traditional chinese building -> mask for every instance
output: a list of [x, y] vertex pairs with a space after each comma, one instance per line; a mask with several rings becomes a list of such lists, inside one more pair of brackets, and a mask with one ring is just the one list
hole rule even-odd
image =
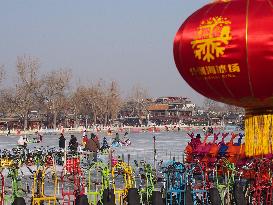
[[[187, 98], [179, 97], [163, 97], [156, 99], [154, 103], [146, 107], [149, 113], [149, 120], [157, 122], [161, 124], [166, 124], [177, 123], [182, 120], [190, 118], [192, 115], [193, 109], [194, 109], [192, 105], [193, 105]], [[187, 105], [191, 105], [192, 106], [187, 106]]]

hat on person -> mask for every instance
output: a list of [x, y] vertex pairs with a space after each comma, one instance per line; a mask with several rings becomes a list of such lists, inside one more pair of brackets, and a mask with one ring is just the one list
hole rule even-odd
[[201, 138], [201, 136], [202, 135], [198, 134], [197, 133], [196, 138]]

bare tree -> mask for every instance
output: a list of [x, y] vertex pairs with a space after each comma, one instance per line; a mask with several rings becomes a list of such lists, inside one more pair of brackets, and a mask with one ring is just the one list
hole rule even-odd
[[13, 94], [14, 90], [11, 88], [4, 88], [0, 90], [0, 112], [3, 113], [12, 113], [14, 112], [14, 108], [11, 106], [11, 102], [12, 102], [14, 97]]
[[4, 79], [5, 73], [4, 69], [4, 65], [0, 65], [0, 82]]
[[[1, 113], [5, 113], [8, 108], [8, 103], [5, 98], [5, 97], [10, 90], [9, 91], [5, 88], [1, 88], [0, 91], [0, 111]], [[1, 83], [4, 77], [5, 72], [4, 71], [4, 66], [2, 65], [0, 65], [0, 83]]]
[[97, 124], [97, 121], [106, 125], [110, 121], [115, 118], [116, 118], [120, 108], [121, 100], [120, 93], [117, 82], [113, 80], [108, 87], [103, 80], [99, 80], [97, 83], [88, 85], [82, 85], [77, 88], [75, 92], [71, 97], [71, 104], [74, 110], [75, 116], [80, 115], [85, 116], [85, 118], [90, 118], [94, 124]]
[[219, 106], [219, 103], [209, 98], [205, 98], [203, 103], [204, 109], [208, 111], [209, 112], [215, 111]]
[[45, 74], [42, 79], [42, 85], [40, 91], [40, 99], [44, 100], [45, 104], [48, 109], [53, 115], [53, 128], [56, 129], [57, 121], [57, 115], [61, 112], [59, 111], [64, 110], [65, 103], [66, 91], [68, 89], [70, 80], [71, 78], [70, 71], [68, 70], [63, 70], [61, 69], [57, 71], [53, 71]]
[[114, 119], [117, 118], [117, 115], [120, 109], [122, 102], [121, 96], [118, 84], [116, 81], [112, 81], [108, 90], [108, 94], [109, 108], [110, 119]]
[[86, 85], [84, 86], [82, 85], [77, 88], [75, 92], [71, 97], [71, 104], [73, 108], [73, 110], [75, 114], [75, 119], [77, 125], [78, 120], [77, 116], [80, 115], [87, 116], [85, 117], [90, 116], [94, 124], [96, 124], [99, 117], [100, 119], [103, 112], [104, 112], [105, 106], [105, 100], [103, 95], [103, 91], [101, 86], [98, 82], [98, 84], [92, 85]]
[[116, 81], [112, 81], [109, 86], [109, 87], [105, 89], [104, 94], [102, 97], [104, 97], [104, 119], [104, 125], [106, 125], [109, 123], [109, 119], [111, 122], [112, 120], [117, 118], [117, 115], [121, 106], [122, 101], [121, 98], [120, 93], [117, 82]]
[[210, 119], [214, 116], [215, 112], [219, 106], [219, 103], [209, 98], [207, 98], [205, 97], [203, 104], [204, 110], [206, 110], [207, 117], [208, 119], [209, 125], [212, 123], [212, 119]]
[[96, 83], [98, 84], [93, 85], [87, 89], [87, 96], [86, 103], [91, 112], [90, 114], [93, 116], [93, 120], [94, 124], [97, 124], [97, 119], [100, 119], [101, 122], [103, 118], [103, 115], [107, 106], [107, 101], [106, 103], [104, 92], [104, 88], [101, 83], [101, 82]]
[[143, 87], [139, 85], [134, 85], [131, 90], [129, 98], [130, 99], [134, 101], [143, 101], [145, 99], [150, 98], [150, 97], [148, 89]]
[[240, 107], [234, 106], [235, 105], [224, 104], [224, 110], [229, 113], [239, 114], [240, 113], [244, 113], [244, 109]]
[[72, 93], [72, 95], [70, 95], [69, 102], [71, 111], [74, 115], [74, 125], [75, 127], [79, 126], [79, 122], [78, 115], [83, 114], [81, 113], [86, 112], [85, 106], [83, 105], [84, 101], [85, 94], [86, 94], [85, 88], [84, 86], [80, 86], [76, 88], [75, 92]]
[[140, 117], [140, 116], [145, 114], [145, 115], [149, 114], [147, 112], [145, 103], [148, 98], [150, 98], [149, 93], [147, 89], [142, 87], [138, 85], [134, 85], [132, 88], [129, 98], [128, 98], [123, 106], [123, 107], [127, 107], [125, 108], [132, 111], [131, 112], [130, 116], [136, 116]]
[[36, 95], [40, 85], [38, 75], [38, 71], [40, 66], [38, 58], [27, 56], [19, 57], [18, 56], [16, 66], [18, 71], [16, 72], [18, 80], [16, 86], [12, 89], [11, 93], [6, 93], [6, 99], [10, 106], [10, 110], [11, 110], [18, 115], [24, 120], [24, 129], [28, 129], [28, 117], [29, 113], [34, 106], [37, 101], [37, 95]]

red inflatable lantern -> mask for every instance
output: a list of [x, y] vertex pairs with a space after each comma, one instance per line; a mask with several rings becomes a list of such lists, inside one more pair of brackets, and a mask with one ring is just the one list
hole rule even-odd
[[186, 20], [180, 28], [175, 37], [174, 44], [174, 57], [176, 65], [180, 73], [187, 83], [194, 89], [203, 95], [215, 100], [225, 103], [243, 107], [246, 109], [245, 132], [246, 153], [248, 156], [269, 154], [273, 152], [273, 42], [273, 0], [221, 0], [210, 3], [194, 13]]

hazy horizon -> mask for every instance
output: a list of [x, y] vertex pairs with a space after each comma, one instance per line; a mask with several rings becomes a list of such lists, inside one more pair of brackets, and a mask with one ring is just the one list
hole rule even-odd
[[0, 44], [1, 63], [5, 66], [8, 80], [4, 83], [13, 83], [17, 56], [28, 55], [38, 57], [41, 63], [41, 71], [51, 70], [61, 68], [70, 68], [74, 74], [73, 82], [95, 82], [102, 77], [105, 81], [116, 80], [119, 84], [124, 96], [135, 84], [147, 89], [152, 97], [169, 96], [183, 96], [188, 97], [198, 104], [202, 104], [203, 97], [188, 86], [179, 74], [173, 61], [173, 41], [175, 34], [185, 19], [194, 11], [206, 4], [209, 0], [197, 0], [193, 1], [179, 0], [166, 1], [162, 0], [152, 1], [126, 1], [122, 0], [110, 2], [105, 0], [93, 2], [89, 1], [56, 0], [40, 1], [35, 0], [23, 1], [2, 1], [0, 20], [2, 26]]

